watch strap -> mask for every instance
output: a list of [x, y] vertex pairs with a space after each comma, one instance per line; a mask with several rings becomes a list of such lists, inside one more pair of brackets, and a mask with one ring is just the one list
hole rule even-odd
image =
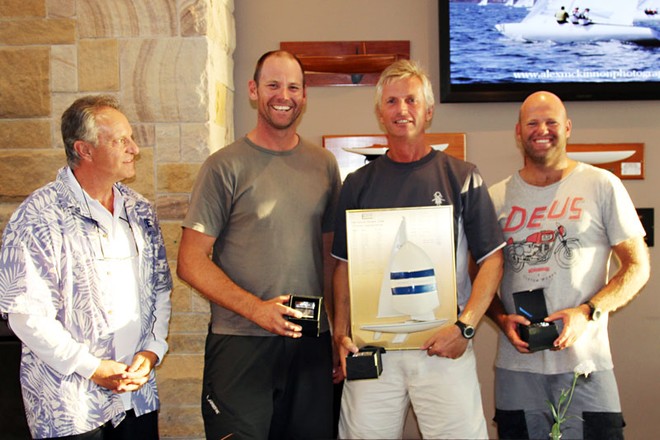
[[589, 316], [589, 320], [592, 321], [596, 321], [600, 318], [601, 314], [602, 313], [600, 309], [590, 301], [585, 302], [587, 303], [583, 303], [588, 306], [590, 310]]
[[459, 320], [458, 319], [455, 323], [455, 324], [459, 329], [461, 331], [461, 335], [465, 338], [467, 339], [471, 339], [474, 337], [475, 333], [476, 332], [474, 327], [468, 324], [466, 324]]

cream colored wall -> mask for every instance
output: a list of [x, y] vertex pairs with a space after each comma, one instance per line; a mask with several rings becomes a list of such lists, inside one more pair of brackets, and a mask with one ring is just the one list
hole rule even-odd
[[[281, 41], [346, 40], [411, 40], [411, 57], [426, 66], [432, 78], [437, 96], [439, 74], [437, 2], [433, 0], [304, 0], [253, 1], [243, 0], [235, 3], [237, 46], [235, 54], [235, 132], [237, 137], [249, 131], [254, 124], [255, 114], [248, 101], [246, 85], [258, 56], [266, 51], [278, 48]], [[625, 309], [615, 313], [610, 321], [611, 343], [627, 426], [626, 435], [632, 439], [655, 438], [660, 424], [658, 408], [660, 359], [657, 338], [660, 333], [660, 300], [652, 293], [659, 290], [660, 280], [654, 273], [644, 292]], [[646, 180], [627, 181], [626, 185], [637, 207], [658, 207], [660, 178], [654, 171], [660, 163], [660, 101], [637, 101], [633, 102], [568, 102], [568, 111], [574, 122], [573, 141], [577, 143], [606, 142], [642, 142], [646, 144]], [[486, 103], [482, 104], [437, 104], [431, 131], [467, 132], [467, 158], [478, 165], [488, 183], [492, 184], [510, 174], [520, 166], [521, 160], [514, 146], [512, 133], [519, 103]], [[302, 135], [319, 143], [323, 134], [374, 133], [379, 131], [372, 109], [374, 87], [322, 87], [308, 89], [308, 106], [299, 130]], [[493, 363], [497, 334], [488, 321], [480, 326], [476, 340], [483, 399], [491, 436], [496, 437], [491, 420], [493, 413]], [[656, 247], [651, 249], [652, 264], [660, 258]], [[417, 432], [408, 425], [406, 433], [413, 437]]]

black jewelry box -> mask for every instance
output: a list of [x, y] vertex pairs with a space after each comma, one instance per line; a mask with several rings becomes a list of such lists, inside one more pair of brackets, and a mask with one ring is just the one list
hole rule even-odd
[[300, 325], [302, 329], [301, 333], [305, 336], [318, 337], [320, 333], [321, 310], [323, 298], [321, 297], [314, 297], [291, 295], [290, 296], [287, 306], [301, 312], [303, 317], [299, 318], [295, 318], [290, 316], [285, 317], [291, 322]]
[[529, 344], [528, 349], [533, 352], [553, 348], [553, 343], [559, 335], [557, 328], [554, 322], [545, 322], [544, 319], [548, 315], [543, 288], [513, 293], [513, 297], [516, 310], [516, 314], [524, 316], [532, 323], [529, 326], [519, 325], [519, 331], [521, 339]]
[[381, 347], [367, 346], [360, 349], [359, 353], [349, 353], [346, 359], [346, 380], [377, 379], [383, 371], [381, 353], [385, 353], [385, 349]]

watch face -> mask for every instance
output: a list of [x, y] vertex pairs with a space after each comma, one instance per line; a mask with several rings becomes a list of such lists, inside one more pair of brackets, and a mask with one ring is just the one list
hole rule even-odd
[[459, 320], [454, 324], [458, 326], [460, 330], [463, 337], [467, 339], [471, 339], [474, 335], [475, 334], [475, 330], [473, 326], [464, 323]]
[[602, 310], [598, 308], [593, 304], [590, 301], [586, 303], [589, 306], [590, 310], [590, 314], [589, 319], [592, 321], [596, 321], [601, 318]]
[[592, 320], [595, 321], [599, 320], [601, 318], [602, 312], [600, 309], [597, 308], [593, 310], [592, 316]]

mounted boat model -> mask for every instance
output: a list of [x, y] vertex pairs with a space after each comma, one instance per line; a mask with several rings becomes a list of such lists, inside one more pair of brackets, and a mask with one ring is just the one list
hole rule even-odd
[[[647, 27], [633, 25], [633, 19], [637, 11], [638, 0], [539, 0], [524, 19], [518, 23], [500, 23], [495, 26], [497, 30], [507, 37], [515, 40], [536, 42], [541, 41], [549, 41], [561, 43], [607, 41], [614, 40], [652, 45], [660, 45], [660, 33]], [[573, 11], [576, 7], [582, 10], [588, 8], [590, 12], [591, 23], [586, 25], [569, 23], [558, 23], [554, 15], [563, 5], [567, 11]]]

